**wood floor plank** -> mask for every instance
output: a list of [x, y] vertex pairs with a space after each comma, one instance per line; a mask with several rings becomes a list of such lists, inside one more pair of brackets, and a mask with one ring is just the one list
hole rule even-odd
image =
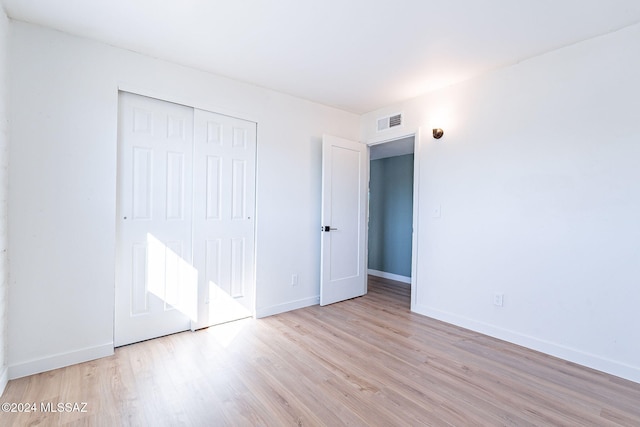
[[421, 426], [640, 426], [640, 385], [565, 361], [410, 312], [410, 285], [370, 276], [367, 296], [323, 307], [315, 306], [258, 320], [249, 319], [196, 332], [186, 332], [119, 348], [114, 356], [10, 381], [1, 402], [48, 404], [87, 402], [87, 412], [0, 413], [1, 426], [212, 426]]

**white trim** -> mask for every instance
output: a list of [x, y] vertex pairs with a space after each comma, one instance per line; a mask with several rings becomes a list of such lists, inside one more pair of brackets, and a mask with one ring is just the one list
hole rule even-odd
[[421, 138], [423, 134], [419, 126], [414, 133], [414, 169], [413, 192], [413, 208], [412, 253], [411, 276], [411, 300], [410, 305], [413, 312], [418, 300], [417, 296], [418, 294], [417, 280], [418, 274], [418, 254], [419, 250], [418, 241], [418, 233], [420, 221], [419, 206], [420, 159]]
[[9, 378], [8, 377], [8, 367], [5, 366], [0, 375], [0, 395], [2, 395], [8, 383]]
[[398, 134], [384, 135], [375, 135], [365, 142], [369, 147], [389, 142], [391, 142], [415, 136], [416, 137], [419, 135], [420, 127], [412, 129], [397, 129], [393, 128]]
[[632, 381], [640, 383], [640, 368], [588, 353], [556, 343], [502, 328], [455, 314], [431, 308], [424, 305], [417, 305], [411, 308], [416, 313], [467, 329], [553, 356], [571, 362]]
[[411, 284], [411, 277], [404, 276], [386, 272], [376, 270], [372, 269], [368, 269], [368, 274], [371, 275], [383, 278], [401, 282], [409, 284]]
[[44, 358], [36, 359], [14, 365], [8, 366], [8, 379], [14, 379], [19, 378], [85, 362], [112, 355], [114, 354], [114, 344], [111, 342], [100, 346], [89, 347], [70, 352], [56, 354]]
[[256, 318], [261, 318], [286, 312], [319, 304], [319, 294], [318, 296], [289, 302], [272, 306], [256, 309]]

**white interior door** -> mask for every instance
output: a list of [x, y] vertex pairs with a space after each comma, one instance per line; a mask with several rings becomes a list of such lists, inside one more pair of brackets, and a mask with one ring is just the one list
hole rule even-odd
[[322, 247], [320, 304], [325, 305], [364, 295], [367, 289], [366, 256], [366, 221], [368, 174], [368, 152], [365, 144], [325, 135], [323, 139], [322, 172]]
[[194, 192], [197, 196], [194, 201], [194, 263], [199, 267], [199, 295], [200, 299], [198, 321], [192, 325], [195, 329], [252, 316], [254, 312], [255, 289], [254, 270], [254, 239], [256, 128], [255, 123], [196, 109], [195, 114], [194, 157]]
[[119, 100], [119, 146], [116, 288], [116, 304], [114, 342], [118, 346], [189, 329], [197, 307], [197, 272], [192, 266], [192, 201], [193, 109], [175, 104], [128, 93], [121, 93]]

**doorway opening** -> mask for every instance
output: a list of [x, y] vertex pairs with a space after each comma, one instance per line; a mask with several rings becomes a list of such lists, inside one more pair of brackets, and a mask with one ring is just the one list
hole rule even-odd
[[368, 225], [368, 248], [367, 271], [370, 277], [385, 280], [388, 284], [402, 287], [411, 287], [413, 281], [414, 239], [414, 219], [415, 145], [416, 135], [411, 135], [397, 139], [370, 145], [370, 163]]

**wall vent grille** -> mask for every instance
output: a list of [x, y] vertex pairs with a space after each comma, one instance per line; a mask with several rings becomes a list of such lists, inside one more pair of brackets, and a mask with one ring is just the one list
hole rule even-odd
[[395, 114], [395, 115], [379, 118], [377, 121], [377, 128], [378, 132], [402, 125], [402, 114]]

